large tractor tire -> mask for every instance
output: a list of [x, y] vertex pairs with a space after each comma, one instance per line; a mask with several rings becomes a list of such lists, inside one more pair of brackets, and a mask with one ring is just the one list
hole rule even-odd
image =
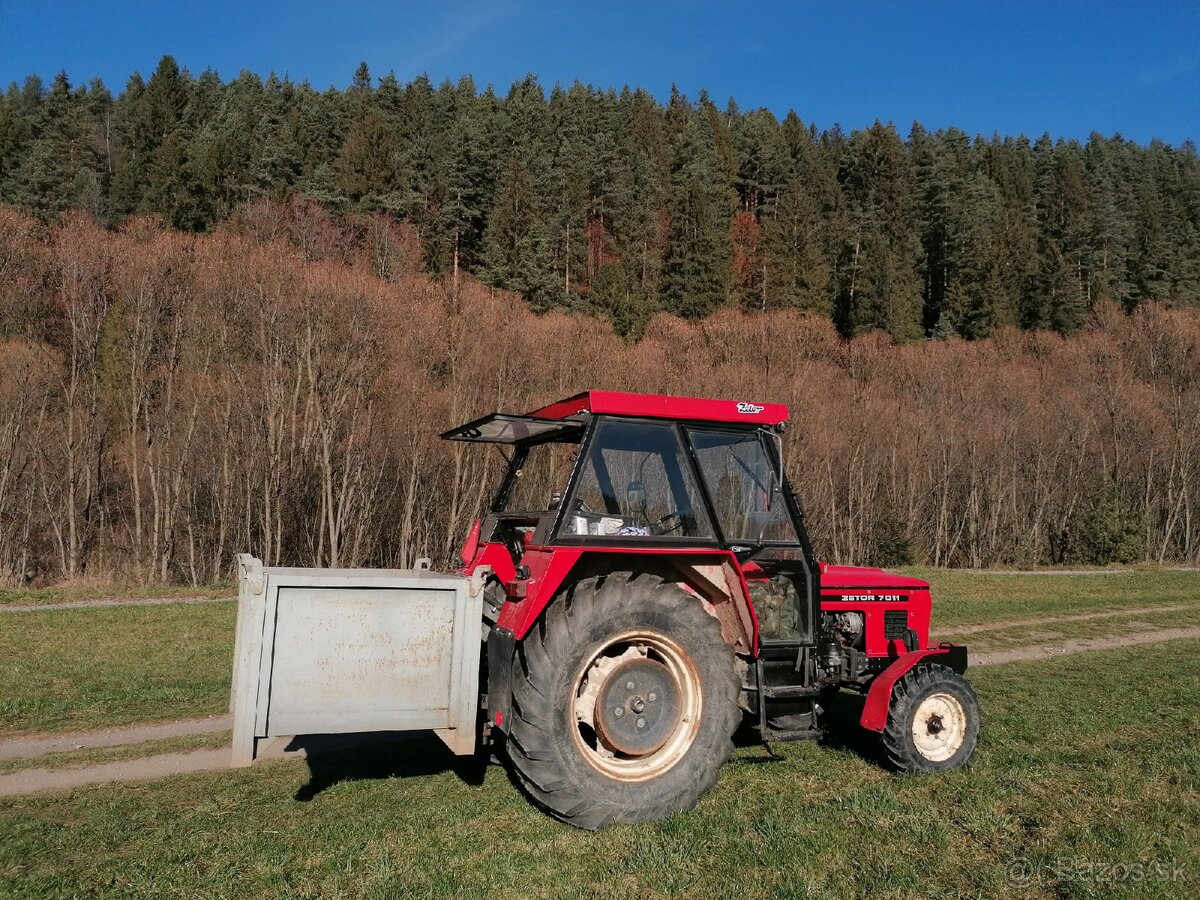
[[896, 770], [910, 774], [940, 772], [961, 768], [972, 755], [977, 744], [980, 725], [980, 713], [977, 699], [968, 681], [954, 670], [938, 664], [923, 663], [916, 666], [897, 681], [893, 688], [886, 725], [882, 736], [886, 759]]
[[517, 776], [530, 795], [553, 816], [578, 827], [596, 829], [614, 822], [646, 822], [689, 809], [716, 783], [719, 769], [733, 751], [731, 737], [741, 718], [737, 703], [740, 688], [733, 649], [723, 641], [719, 624], [693, 595], [652, 575], [622, 572], [577, 582], [551, 604], [539, 624], [518, 647], [513, 672], [514, 704], [507, 749]]

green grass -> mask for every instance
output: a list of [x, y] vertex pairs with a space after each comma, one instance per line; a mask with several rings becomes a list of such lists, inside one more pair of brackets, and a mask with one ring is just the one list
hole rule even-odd
[[[759, 745], [742, 748], [696, 811], [653, 825], [615, 827], [594, 835], [562, 827], [533, 809], [495, 766], [476, 784], [459, 776], [434, 741], [304, 763], [272, 763], [246, 770], [171, 778], [144, 785], [96, 786], [64, 794], [0, 799], [0, 890], [22, 897], [674, 897], [710, 898], [1008, 896], [1056, 897], [1195, 896], [1200, 873], [1200, 640], [1044, 662], [994, 667], [972, 673], [987, 718], [979, 753], [967, 770], [918, 780], [888, 774], [852, 746], [783, 745], [775, 758]], [[1055, 871], [1080, 873], [1084, 864], [1179, 867], [1185, 881], [1058, 878]], [[1032, 879], [1012, 879], [1021, 860], [1028, 860]]]
[[0, 607], [18, 605], [52, 605], [64, 603], [97, 600], [124, 599], [187, 598], [197, 597], [208, 598], [230, 598], [237, 590], [231, 582], [223, 582], [195, 587], [180, 585], [128, 585], [103, 582], [76, 582], [52, 586], [33, 588], [0, 588]]
[[60, 730], [204, 715], [227, 711], [236, 605], [229, 603], [94, 608], [0, 614], [0, 733]]

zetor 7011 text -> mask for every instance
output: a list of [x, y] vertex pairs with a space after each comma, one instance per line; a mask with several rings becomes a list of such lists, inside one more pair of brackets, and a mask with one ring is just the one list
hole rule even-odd
[[235, 678], [235, 761], [250, 762], [259, 740], [278, 734], [432, 728], [459, 754], [487, 750], [506, 760], [530, 796], [550, 814], [579, 827], [652, 820], [693, 807], [733, 751], [732, 736], [747, 716], [767, 742], [819, 737], [823, 709], [846, 688], [865, 694], [860, 726], [881, 736], [883, 758], [901, 773], [930, 773], [962, 767], [976, 748], [980, 724], [977, 700], [965, 677], [966, 648], [929, 642], [931, 602], [928, 582], [873, 569], [818, 563], [807, 536], [803, 510], [787, 484], [782, 463], [787, 408], [777, 404], [590, 391], [521, 415], [493, 413], [442, 434], [447, 440], [499, 445], [504, 471], [486, 516], [472, 527], [454, 573], [417, 571], [266, 568], [243, 556]]

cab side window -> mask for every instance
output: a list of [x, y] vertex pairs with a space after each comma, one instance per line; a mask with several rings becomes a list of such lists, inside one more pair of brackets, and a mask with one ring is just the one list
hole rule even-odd
[[689, 434], [701, 474], [712, 500], [715, 512], [726, 541], [752, 543], [767, 541], [794, 543], [798, 538], [781, 493], [780, 480], [757, 432], [724, 432], [689, 429]]

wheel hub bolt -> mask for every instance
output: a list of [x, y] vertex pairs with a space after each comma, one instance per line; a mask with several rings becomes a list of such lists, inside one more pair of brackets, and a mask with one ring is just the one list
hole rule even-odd
[[656, 693], [652, 692], [651, 691], [648, 695], [648, 700], [651, 702], [655, 702], [657, 698]]
[[928, 723], [928, 732], [935, 735], [943, 731], [943, 723], [940, 716], [935, 715], [931, 717]]
[[622, 707], [616, 707], [613, 714], [617, 717], [623, 716], [624, 710]]
[[644, 711], [645, 705], [645, 701], [640, 698], [634, 698], [630, 705], [631, 709], [634, 713], [640, 713]]
[[636, 724], [638, 728], [643, 728], [645, 725], [645, 718], [638, 718]]
[[628, 681], [626, 684], [626, 688], [629, 690], [633, 690], [635, 687], [635, 683], [632, 681]]

